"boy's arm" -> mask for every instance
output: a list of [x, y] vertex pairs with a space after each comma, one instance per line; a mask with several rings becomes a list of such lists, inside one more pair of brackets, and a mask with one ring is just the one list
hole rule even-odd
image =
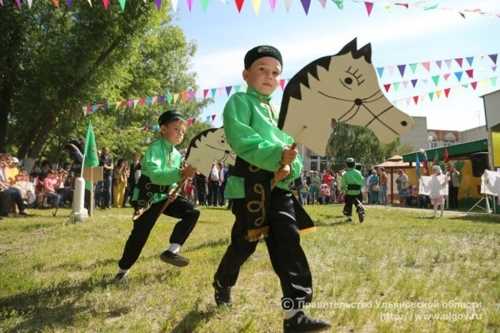
[[158, 149], [154, 149], [154, 147], [150, 147], [146, 152], [142, 162], [142, 172], [149, 177], [154, 184], [163, 185], [169, 185], [177, 182], [181, 179], [181, 175], [180, 168], [176, 166], [172, 167], [167, 167], [167, 171], [161, 168], [162, 163], [161, 162], [162, 154]]
[[224, 121], [224, 131], [229, 144], [235, 153], [249, 163], [265, 170], [273, 172], [279, 170], [283, 149], [283, 145], [266, 140], [250, 126], [251, 111], [240, 95], [233, 95], [226, 104], [223, 115]]

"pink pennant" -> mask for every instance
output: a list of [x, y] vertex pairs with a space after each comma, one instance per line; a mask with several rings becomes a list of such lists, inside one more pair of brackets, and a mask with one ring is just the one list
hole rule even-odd
[[473, 81], [475, 82], [471, 82], [471, 86], [473, 87], [473, 90], [476, 90], [477, 86], [477, 81]]
[[191, 117], [187, 119], [187, 126], [191, 126], [193, 124], [193, 120], [195, 120]]
[[447, 88], [445, 89], [444, 90], [445, 96], [448, 98], [451, 88]]
[[110, 2], [110, 0], [101, 0], [103, 1], [103, 5], [106, 11], [108, 9]]
[[280, 82], [280, 86], [283, 91], [285, 86], [286, 80], [282, 79], [281, 79]]
[[368, 16], [370, 16], [373, 9], [374, 4], [371, 2], [364, 1], [366, 2], [364, 2]]
[[3, 6], [4, 6], [3, 0], [0, 0], [0, 5]]
[[323, 8], [327, 8], [326, 7], [327, 0], [319, 0], [320, 3]]
[[21, 7], [21, 0], [15, 0], [16, 6], [19, 10]]
[[428, 71], [430, 71], [430, 65], [431, 65], [430, 61], [426, 61], [428, 62], [422, 62], [422, 66]]
[[448, 79], [451, 75], [451, 73], [445, 73], [443, 76], [445, 80], [449, 80]]
[[413, 99], [416, 106], [418, 103], [419, 96], [413, 96]]
[[187, 0], [187, 3], [189, 11], [191, 12], [192, 8], [193, 0]]
[[391, 86], [390, 82], [389, 84], [384, 84], [384, 89], [387, 91], [385, 92], [389, 92]]
[[204, 89], [203, 92], [203, 98], [206, 99], [208, 95], [209, 89]]
[[141, 98], [139, 101], [139, 105], [143, 106], [145, 103], [145, 98]]
[[463, 58], [456, 58], [455, 60], [459, 65], [462, 69], [463, 63]]
[[269, 4], [272, 11], [274, 11], [276, 8], [277, 0], [269, 0]]
[[470, 78], [472, 79], [473, 77], [473, 69], [469, 69], [465, 71], [466, 73], [469, 77]]

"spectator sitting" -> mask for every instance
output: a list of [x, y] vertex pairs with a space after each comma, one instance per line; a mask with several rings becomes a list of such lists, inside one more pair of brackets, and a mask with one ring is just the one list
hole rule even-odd
[[60, 186], [62, 182], [58, 176], [53, 170], [49, 170], [48, 174], [43, 181], [44, 191], [44, 195], [48, 202], [50, 204], [57, 209], [59, 207], [61, 199], [61, 195], [56, 191]]
[[19, 189], [11, 186], [9, 183], [5, 174], [5, 170], [8, 165], [9, 157], [5, 154], [0, 156], [0, 191], [3, 196], [8, 196], [9, 199], [16, 204], [19, 210], [19, 215], [28, 215], [26, 211], [26, 207], [22, 199], [21, 193]]
[[34, 183], [30, 181], [30, 178], [26, 170], [21, 170], [20, 174], [16, 177], [16, 181], [13, 187], [19, 189], [21, 193], [21, 197], [28, 207], [32, 207], [36, 201], [35, 188]]

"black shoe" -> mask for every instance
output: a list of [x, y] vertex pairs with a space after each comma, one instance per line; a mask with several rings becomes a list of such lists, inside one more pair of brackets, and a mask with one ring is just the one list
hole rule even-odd
[[160, 258], [163, 262], [171, 264], [179, 267], [183, 267], [188, 265], [190, 260], [180, 255], [167, 250], [163, 252], [160, 256]]
[[310, 318], [303, 313], [305, 312], [300, 311], [291, 318], [289, 319], [285, 319], [283, 323], [284, 331], [285, 333], [304, 332], [317, 332], [325, 330], [330, 328], [332, 326], [328, 322], [321, 320]]
[[350, 216], [346, 216], [346, 222], [350, 223], [351, 221], [352, 223], [352, 217]]
[[127, 281], [128, 280], [127, 273], [129, 272], [123, 272], [119, 271], [115, 276], [113, 280], [114, 283], [123, 283]]
[[365, 215], [364, 213], [359, 213], [361, 214], [358, 214], [360, 224], [361, 223], [365, 222], [364, 221]]
[[214, 294], [215, 301], [218, 307], [219, 306], [225, 306], [223, 305], [230, 306], [231, 304], [231, 288], [229, 287], [224, 287], [220, 286], [219, 282], [215, 281], [214, 281], [212, 285], [213, 285], [215, 291]]

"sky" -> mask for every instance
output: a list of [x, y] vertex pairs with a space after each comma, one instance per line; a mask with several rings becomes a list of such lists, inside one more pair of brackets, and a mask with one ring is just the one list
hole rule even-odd
[[[207, 11], [203, 11], [199, 2], [193, 1], [192, 12], [188, 11], [187, 3], [180, 0], [172, 22], [182, 28], [188, 40], [196, 44], [197, 50], [191, 62], [191, 70], [196, 74], [198, 89], [207, 89], [242, 84], [243, 59], [246, 51], [257, 45], [268, 44], [275, 46], [282, 52], [284, 62], [282, 78], [289, 79], [304, 66], [322, 56], [335, 54], [348, 42], [357, 37], [359, 47], [370, 42], [372, 49], [372, 62], [375, 67], [385, 67], [384, 73], [379, 80], [380, 87], [391, 82], [391, 88], [386, 95], [399, 109], [413, 116], [426, 116], [429, 129], [463, 130], [484, 125], [485, 121], [482, 95], [500, 88], [500, 78], [495, 88], [492, 84], [479, 84], [477, 90], [461, 87], [452, 73], [474, 68], [474, 78], [470, 79], [464, 74], [461, 83], [491, 78], [500, 75], [500, 69], [493, 70], [494, 63], [487, 55], [500, 53], [500, 16], [500, 0], [465, 1], [461, 0], [437, 0], [375, 1], [372, 13], [368, 16], [363, 0], [343, 0], [343, 9], [339, 9], [332, 0], [328, 0], [324, 9], [318, 0], [313, 0], [307, 16], [299, 0], [291, 0], [291, 8], [287, 12], [284, 0], [279, 0], [273, 13], [267, 0], [262, 0], [259, 15], [255, 14], [251, 0], [246, 0], [239, 14], [233, 1], [210, 0]], [[468, 57], [475, 56], [472, 68], [464, 61], [463, 69], [454, 61], [449, 69], [445, 64], [440, 70], [434, 63], [428, 72], [420, 64], [414, 74], [406, 67], [405, 77], [401, 78], [396, 65]], [[202, 119], [212, 114], [216, 115], [214, 126], [221, 126], [221, 114], [228, 96], [217, 96], [214, 103], [203, 110]], [[452, 89], [449, 98], [429, 99], [417, 104], [406, 102], [407, 98], [448, 87]], [[393, 83], [418, 79], [416, 89], [410, 83], [406, 89], [401, 83], [399, 90], [394, 92]], [[442, 75], [447, 73], [452, 74], [446, 83], [442, 77], [437, 88], [430, 77], [434, 75]], [[279, 88], [273, 96], [273, 102], [278, 106], [282, 95]], [[477, 8], [493, 15], [479, 15], [466, 12]], [[399, 6], [384, 7], [397, 2], [410, 4], [409, 10]], [[438, 8], [424, 11], [424, 7], [432, 7], [437, 4]], [[459, 15], [458, 10], [465, 13], [465, 19]]]

